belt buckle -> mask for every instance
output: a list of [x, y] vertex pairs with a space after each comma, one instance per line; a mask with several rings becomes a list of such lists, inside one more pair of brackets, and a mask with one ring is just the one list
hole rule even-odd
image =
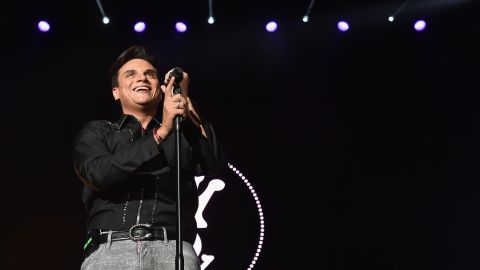
[[131, 227], [129, 231], [129, 236], [131, 240], [135, 241], [146, 240], [151, 238], [152, 236], [152, 234], [150, 230], [151, 226], [151, 224], [136, 224]]

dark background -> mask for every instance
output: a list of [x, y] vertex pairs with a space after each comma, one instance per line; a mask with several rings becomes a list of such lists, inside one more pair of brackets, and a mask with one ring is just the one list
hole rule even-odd
[[[301, 21], [310, 1], [214, 1], [215, 25], [207, 25], [208, 1], [103, 1], [104, 8], [112, 23], [103, 26], [97, 4], [93, 1], [39, 1], [11, 3], [14, 7], [2, 8], [1, 74], [2, 156], [1, 166], [2, 246], [0, 269], [79, 269], [86, 214], [80, 196], [82, 185], [73, 172], [71, 157], [72, 141], [79, 128], [91, 119], [114, 119], [121, 111], [112, 99], [108, 70], [111, 63], [124, 49], [137, 44], [146, 46], [159, 56], [162, 74], [174, 66], [183, 66], [191, 76], [191, 96], [198, 101], [204, 114], [215, 126], [231, 162], [249, 177], [262, 201], [266, 225], [265, 244], [255, 269], [479, 269], [479, 227], [478, 139], [479, 41], [479, 1], [411, 1], [392, 24], [385, 19], [402, 5], [403, 1], [317, 1], [313, 7], [310, 22], [306, 24]], [[223, 259], [234, 267], [246, 263], [233, 260], [235, 253], [250, 252], [228, 244]], [[39, 33], [35, 26], [40, 19], [48, 19], [53, 28], [47, 33]], [[148, 22], [146, 33], [132, 32], [132, 25], [138, 18]], [[185, 20], [190, 29], [179, 35], [172, 29], [176, 20]], [[270, 18], [280, 23], [278, 32], [268, 34], [263, 27]], [[338, 19], [348, 19], [351, 30], [343, 34], [335, 30]], [[414, 32], [412, 23], [419, 18], [427, 20], [426, 32]], [[238, 234], [238, 228], [224, 228], [229, 232]]]

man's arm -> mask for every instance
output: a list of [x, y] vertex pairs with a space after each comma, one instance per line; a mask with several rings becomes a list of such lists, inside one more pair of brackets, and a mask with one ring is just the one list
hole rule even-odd
[[133, 142], [125, 145], [120, 149], [116, 149], [114, 153], [108, 146], [104, 133], [101, 130], [106, 128], [99, 122], [91, 122], [84, 127], [80, 132], [74, 144], [73, 155], [74, 168], [77, 174], [84, 183], [91, 189], [97, 191], [101, 191], [109, 189], [117, 183], [127, 180], [129, 174], [136, 170], [145, 162], [151, 159], [160, 153], [159, 146], [153, 136], [144, 136]]
[[189, 142], [194, 151], [195, 159], [198, 163], [196, 173], [200, 175], [207, 175], [216, 174], [224, 164], [225, 160], [224, 159], [223, 150], [219, 142], [212, 126], [206, 121], [202, 121], [201, 128], [191, 121], [185, 121], [183, 127], [184, 134]]
[[205, 129], [204, 124], [198, 112], [197, 113], [196, 105], [191, 101], [189, 97], [187, 97], [187, 105], [188, 103], [187, 115], [188, 119], [193, 123], [200, 129], [201, 133], [204, 137], [208, 139], [208, 135]]
[[[186, 108], [185, 113], [187, 118], [192, 125], [185, 125], [188, 123], [184, 123], [184, 135], [191, 138], [189, 141], [193, 144], [192, 147], [196, 148], [195, 151], [199, 162], [197, 170], [197, 174], [213, 174], [219, 171], [225, 162], [222, 148], [211, 125], [204, 120], [194, 101], [190, 99], [188, 94], [189, 90], [189, 81], [190, 79], [188, 73], [183, 72], [183, 78], [180, 82], [179, 85], [181, 89], [181, 95], [186, 99]], [[174, 77], [169, 76], [173, 69], [165, 75], [164, 83], [173, 82]], [[170, 91], [163, 91], [166, 93], [170, 93]], [[201, 135], [196, 136], [197, 133]]]
[[225, 164], [225, 159], [223, 150], [222, 146], [217, 137], [212, 125], [206, 121], [202, 121], [202, 127], [205, 133], [208, 140], [204, 138], [201, 139], [201, 144], [203, 149], [209, 149], [202, 151], [203, 157], [201, 161], [201, 165], [205, 174], [214, 174], [218, 172]]

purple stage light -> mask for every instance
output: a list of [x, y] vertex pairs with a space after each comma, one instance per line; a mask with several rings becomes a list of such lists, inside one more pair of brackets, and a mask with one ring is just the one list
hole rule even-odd
[[181, 22], [177, 22], [175, 25], [176, 31], [180, 33], [182, 33], [186, 31], [187, 29], [187, 27], [185, 23]]
[[271, 21], [267, 23], [266, 26], [266, 30], [269, 32], [273, 32], [277, 30], [277, 23], [273, 21]]
[[145, 31], [146, 28], [146, 24], [143, 22], [137, 22], [134, 26], [134, 30], [139, 33]]
[[337, 27], [339, 31], [345, 32], [349, 30], [349, 24], [347, 22], [343, 21], [340, 21], [337, 23]]
[[423, 20], [418, 20], [414, 25], [414, 29], [417, 31], [423, 31], [426, 27], [426, 22]]
[[38, 29], [43, 32], [48, 32], [50, 30], [50, 26], [48, 22], [44, 21], [40, 21], [38, 24]]

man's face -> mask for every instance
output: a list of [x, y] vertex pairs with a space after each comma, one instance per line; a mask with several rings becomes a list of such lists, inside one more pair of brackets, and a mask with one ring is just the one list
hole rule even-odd
[[135, 111], [149, 109], [155, 109], [158, 105], [161, 91], [158, 79], [157, 71], [149, 62], [142, 59], [132, 59], [124, 64], [118, 71], [118, 86], [112, 89], [115, 100], [120, 100], [124, 112]]

